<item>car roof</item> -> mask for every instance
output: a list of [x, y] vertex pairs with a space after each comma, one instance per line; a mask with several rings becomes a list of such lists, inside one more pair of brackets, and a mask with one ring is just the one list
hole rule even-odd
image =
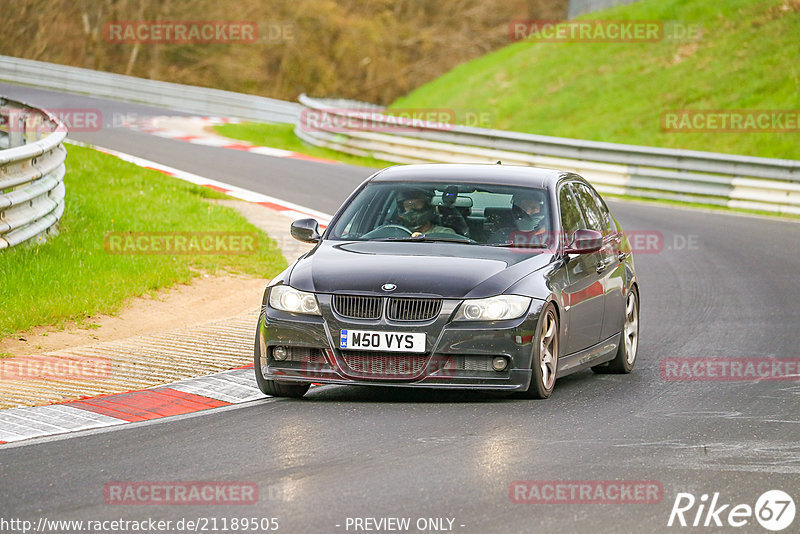
[[432, 181], [462, 183], [468, 182], [553, 189], [560, 179], [570, 174], [565, 171], [525, 166], [494, 164], [415, 164], [389, 167], [380, 171], [370, 179], [370, 182], [425, 182]]

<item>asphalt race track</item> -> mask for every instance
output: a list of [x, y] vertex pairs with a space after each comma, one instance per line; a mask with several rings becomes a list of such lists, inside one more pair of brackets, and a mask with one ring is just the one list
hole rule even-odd
[[[503, 399], [478, 394], [330, 386], [312, 389], [303, 400], [267, 399], [220, 410], [0, 449], [0, 517], [67, 519], [149, 519], [277, 517], [282, 533], [348, 532], [347, 518], [409, 517], [413, 528], [418, 518], [451, 518], [454, 532], [718, 532], [713, 527], [688, 529], [666, 527], [677, 493], [719, 495], [719, 503], [753, 505], [765, 490], [780, 489], [800, 499], [800, 381], [667, 381], [659, 373], [664, 358], [800, 358], [800, 224], [616, 201], [608, 203], [627, 231], [662, 232], [663, 249], [635, 255], [641, 290], [641, 336], [637, 366], [631, 376], [595, 375], [588, 370], [558, 381], [552, 398], [546, 401]], [[120, 128], [98, 132], [74, 133], [74, 137], [330, 213], [370, 173], [369, 169], [277, 158], [174, 141]], [[106, 504], [102, 489], [110, 481], [210, 481], [252, 481], [260, 487], [259, 503], [247, 506], [114, 506]], [[512, 504], [508, 487], [514, 480], [652, 480], [663, 484], [663, 498], [658, 504]], [[0, 84], [0, 94], [41, 106], [99, 108], [105, 113], [177, 114], [169, 111]], [[745, 527], [723, 531], [766, 532], [752, 516]], [[691, 522], [698, 506], [685, 515]], [[798, 518], [787, 532], [797, 532]]]

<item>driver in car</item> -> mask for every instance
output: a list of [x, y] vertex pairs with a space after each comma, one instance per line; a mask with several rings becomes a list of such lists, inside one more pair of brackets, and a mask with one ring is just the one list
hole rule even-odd
[[412, 188], [400, 190], [397, 195], [398, 215], [401, 223], [412, 232], [411, 237], [418, 237], [424, 235], [440, 233], [449, 234], [457, 234], [452, 228], [441, 226], [434, 224], [436, 213], [432, 204], [433, 192], [424, 189]]

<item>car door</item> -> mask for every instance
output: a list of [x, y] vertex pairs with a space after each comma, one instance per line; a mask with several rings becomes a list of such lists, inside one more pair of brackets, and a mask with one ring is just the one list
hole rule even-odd
[[[568, 317], [564, 354], [569, 354], [582, 350], [599, 342], [603, 320], [604, 306], [602, 273], [598, 273], [598, 266], [601, 262], [600, 254], [596, 252], [585, 254], [564, 254], [567, 283], [564, 292], [564, 301], [565, 311]], [[575, 230], [588, 228], [576, 194], [570, 182], [563, 184], [559, 191], [559, 202], [564, 245], [571, 243]]]
[[620, 236], [617, 232], [612, 218], [606, 205], [593, 188], [583, 183], [575, 183], [574, 187], [586, 221], [590, 228], [599, 231], [603, 234], [603, 246], [599, 252], [600, 262], [597, 269], [602, 269], [601, 275], [603, 284], [604, 300], [604, 316], [599, 340], [605, 340], [621, 331], [623, 322], [625, 273], [622, 259], [619, 255]]

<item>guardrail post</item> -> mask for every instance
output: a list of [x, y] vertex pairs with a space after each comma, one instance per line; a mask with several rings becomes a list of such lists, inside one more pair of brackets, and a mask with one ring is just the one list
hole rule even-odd
[[25, 144], [24, 119], [22, 111], [13, 108], [9, 108], [8, 121], [9, 147], [10, 148], [21, 146]]
[[37, 142], [41, 140], [42, 134], [43, 122], [42, 117], [38, 116], [34, 117], [33, 124], [33, 132], [34, 142]]

